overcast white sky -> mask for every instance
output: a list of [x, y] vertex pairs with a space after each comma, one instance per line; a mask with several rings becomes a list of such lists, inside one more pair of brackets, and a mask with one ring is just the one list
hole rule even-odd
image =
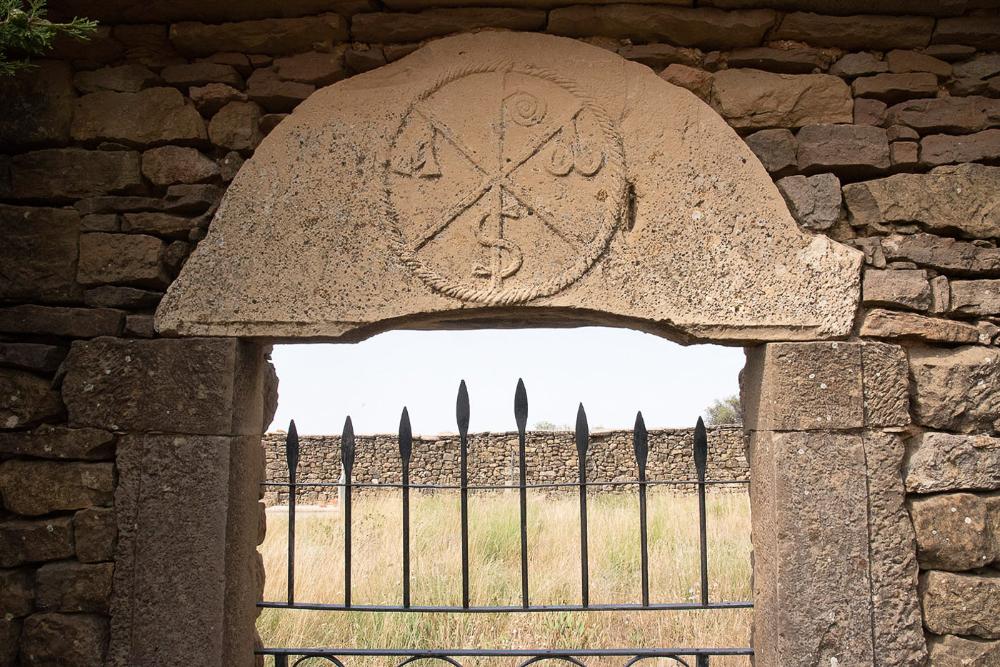
[[401, 407], [408, 406], [415, 435], [455, 432], [455, 401], [459, 381], [465, 378], [471, 396], [471, 431], [514, 431], [513, 394], [518, 377], [524, 378], [529, 398], [529, 426], [544, 421], [567, 425], [575, 423], [577, 403], [584, 402], [591, 428], [631, 428], [637, 410], [641, 409], [648, 427], [690, 427], [714, 399], [738, 393], [738, 373], [745, 361], [742, 349], [706, 345], [683, 347], [652, 335], [624, 329], [587, 327], [576, 329], [541, 329], [440, 332], [392, 331], [356, 344], [308, 344], [275, 346], [273, 357], [280, 381], [278, 411], [270, 430], [284, 429], [293, 417], [301, 434], [340, 434], [345, 416], [351, 414], [356, 433], [397, 432]]

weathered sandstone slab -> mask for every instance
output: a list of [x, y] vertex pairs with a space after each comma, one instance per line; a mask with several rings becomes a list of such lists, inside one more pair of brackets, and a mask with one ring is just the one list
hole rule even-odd
[[989, 667], [995, 664], [1000, 664], [1000, 641], [990, 641], [960, 637], [952, 635], [938, 636], [931, 635], [928, 639], [928, 649], [931, 662], [936, 667]]
[[974, 164], [933, 169], [929, 174], [899, 174], [882, 179], [850, 184], [844, 187], [845, 202], [854, 224], [918, 223], [930, 231], [959, 231], [973, 238], [990, 238], [1000, 236], [1000, 168]]
[[142, 185], [138, 153], [130, 151], [93, 151], [76, 148], [45, 149], [15, 156], [11, 161], [11, 175], [12, 197], [19, 199], [73, 199], [134, 190]]
[[799, 169], [804, 172], [832, 171], [853, 176], [880, 173], [890, 166], [889, 146], [885, 129], [863, 125], [821, 124], [804, 126], [797, 134], [797, 161]]
[[955, 280], [950, 282], [950, 312], [962, 315], [995, 315], [1000, 314], [1000, 280]]
[[228, 21], [243, 21], [273, 17], [286, 17], [291, 18], [316, 14], [323, 12], [334, 12], [346, 15], [371, 9], [371, 4], [363, 0], [216, 0], [212, 2], [201, 0], [173, 0], [168, 3], [149, 3], [136, 0], [61, 0], [49, 10], [54, 18], [67, 20], [75, 16], [89, 16], [103, 23], [167, 23], [179, 21], [202, 21], [213, 23]]
[[917, 423], [933, 428], [960, 432], [989, 431], [997, 427], [1000, 417], [1000, 349], [982, 346], [965, 346], [952, 349], [930, 348], [915, 348], [910, 351], [910, 365], [913, 383], [913, 410]]
[[0, 309], [0, 333], [50, 335], [77, 338], [89, 338], [99, 336], [112, 336], [120, 333], [123, 322], [123, 313], [117, 310], [102, 308], [80, 308], [22, 305]]
[[860, 328], [860, 335], [867, 337], [897, 339], [911, 339], [950, 344], [973, 344], [979, 342], [979, 330], [973, 325], [962, 322], [910, 313], [881, 309], [873, 309], [866, 312]]
[[24, 665], [72, 664], [76, 667], [103, 667], [108, 641], [108, 620], [106, 616], [94, 614], [37, 613], [26, 618], [23, 625], [21, 644], [21, 660]]
[[932, 40], [935, 44], [950, 44], [954, 43], [969, 45], [984, 50], [994, 51], [1000, 49], [1000, 17], [993, 15], [985, 16], [971, 16], [940, 19], [936, 24]]
[[190, 142], [206, 139], [205, 122], [191, 103], [175, 88], [147, 88], [137, 93], [96, 92], [77, 99], [72, 126], [72, 139], [83, 142], [114, 141], [143, 146], [175, 142]]
[[[18, 570], [0, 570], [0, 609], [4, 609], [4, 614], [6, 619], [20, 618], [29, 614], [34, 609], [34, 579], [30, 570], [20, 569]], [[4, 649], [0, 649], [0, 660], [4, 659]], [[4, 664], [11, 664], [11, 660]]]
[[930, 40], [935, 21], [929, 17], [857, 16], [833, 16], [802, 12], [793, 12], [783, 17], [778, 27], [772, 35], [772, 39], [800, 41], [815, 46], [835, 47], [847, 50], [859, 50], [870, 48], [881, 50], [892, 48], [912, 48], [926, 46]]
[[0, 342], [0, 365], [44, 374], [53, 373], [58, 369], [68, 350], [62, 346], [39, 343]]
[[863, 290], [863, 302], [870, 305], [885, 306], [920, 311], [927, 311], [931, 305], [931, 290], [926, 271], [921, 269], [910, 269], [908, 270], [868, 270], [864, 271]]
[[381, 12], [362, 13], [352, 17], [351, 32], [353, 38], [361, 42], [388, 43], [416, 42], [433, 37], [488, 27], [535, 31], [544, 29], [546, 22], [546, 14], [543, 10], [504, 7], [478, 8], [463, 8], [431, 9], [417, 13]]
[[1000, 100], [977, 96], [950, 97], [907, 101], [890, 107], [887, 116], [889, 124], [904, 125], [924, 133], [934, 132], [949, 133], [966, 133], [977, 132], [1000, 124]]
[[[360, 337], [386, 323], [420, 319], [459, 324], [483, 308], [498, 308], [517, 322], [602, 320], [624, 322], [684, 339], [781, 340], [844, 335], [850, 330], [859, 293], [860, 253], [799, 230], [764, 168], [725, 122], [687, 91], [669, 85], [649, 70], [602, 49], [550, 36], [510, 33], [481, 33], [437, 40], [397, 63], [320, 89], [268, 135], [228, 189], [206, 239], [197, 248], [159, 307], [158, 328], [165, 332], [263, 336]], [[498, 153], [496, 113], [504, 112], [505, 147]], [[315, 292], [300, 289], [305, 283], [324, 286]]]
[[80, 296], [80, 289], [76, 282], [76, 267], [80, 226], [80, 216], [75, 210], [0, 205], [0, 238], [5, 239], [0, 245], [0, 299], [28, 299], [46, 301], [71, 301]]
[[0, 146], [6, 146], [5, 151], [13, 148], [38, 144], [57, 144], [66, 142], [69, 138], [69, 131], [73, 110], [74, 92], [72, 82], [72, 69], [66, 62], [42, 61], [34, 63], [35, 67], [0, 79]]
[[261, 108], [254, 102], [232, 101], [224, 105], [211, 119], [208, 130], [212, 143], [220, 147], [236, 151], [244, 151], [253, 150], [259, 144], [263, 137], [259, 127], [261, 115]]
[[106, 431], [90, 428], [77, 429], [44, 424], [30, 431], [0, 432], [0, 455], [55, 459], [105, 460], [113, 458], [114, 446], [114, 436]]
[[73, 529], [70, 517], [61, 516], [37, 520], [9, 520], [0, 523], [0, 567], [14, 567], [27, 563], [40, 562], [70, 558], [73, 553]]
[[776, 183], [789, 206], [790, 211], [798, 223], [807, 229], [820, 231], [830, 228], [840, 219], [842, 204], [840, 180], [834, 174], [819, 174], [809, 177], [799, 175], [783, 178]]
[[915, 234], [911, 235], [891, 235], [882, 239], [881, 246], [886, 257], [891, 260], [911, 261], [920, 265], [961, 275], [987, 275], [1000, 274], [1000, 249], [993, 247], [986, 247], [974, 243], [928, 234]]
[[988, 566], [1000, 557], [1000, 535], [994, 535], [994, 526], [1000, 527], [1000, 496], [983, 496], [967, 493], [955, 493], [913, 498], [909, 505], [917, 542], [918, 558], [923, 569], [936, 569], [958, 571], [974, 569]]
[[953, 634], [995, 639], [1000, 637], [1000, 615], [995, 613], [1000, 606], [1000, 571], [985, 569], [978, 574], [931, 571], [923, 573], [920, 579], [920, 586], [925, 622], [928, 629], [936, 634]]
[[852, 103], [849, 87], [838, 77], [822, 74], [796, 75], [779, 74], [748, 69], [733, 69], [720, 71], [713, 76], [712, 105], [734, 127], [741, 129], [756, 129], [774, 127], [795, 128], [807, 125], [827, 123], [852, 123]]
[[780, 174], [796, 170], [796, 139], [790, 130], [781, 128], [758, 130], [744, 138], [747, 144], [768, 171], [773, 174]]
[[318, 45], [327, 45], [348, 40], [347, 20], [336, 14], [326, 14], [320, 16], [297, 18], [269, 18], [248, 21], [216, 24], [193, 22], [181, 22], [170, 25], [170, 40], [180, 53], [189, 56], [206, 56], [219, 52], [234, 52], [275, 55], [308, 51]]
[[[905, 426], [910, 423], [909, 406], [908, 361], [904, 348], [898, 345], [871, 341], [866, 341], [862, 348], [865, 426], [869, 428]], [[890, 483], [885, 488], [895, 488]]]
[[10, 369], [0, 369], [0, 429], [11, 429], [31, 426], [42, 421], [59, 417], [64, 411], [57, 391], [53, 390], [50, 381], [25, 371]]
[[945, 433], [925, 432], [914, 436], [908, 443], [907, 458], [904, 468], [904, 477], [907, 490], [912, 493], [928, 493], [959, 490], [1000, 490], [1000, 477], [997, 473], [1000, 468], [1000, 438], [983, 435], [965, 435]]
[[135, 234], [87, 233], [80, 236], [80, 254], [77, 279], [81, 285], [123, 284], [155, 288], [166, 287], [170, 281], [162, 265], [161, 258], [165, 243], [154, 236]]
[[114, 510], [109, 508], [88, 508], [77, 512], [73, 518], [74, 545], [77, 558], [82, 562], [88, 563], [92, 562], [109, 561], [114, 560], [114, 551], [117, 535], [117, 524]]
[[159, 80], [156, 74], [143, 65], [133, 63], [118, 66], [78, 72], [73, 76], [73, 84], [83, 94], [103, 91], [109, 91], [134, 93], [153, 85]]
[[640, 42], [668, 42], [679, 46], [720, 49], [759, 46], [776, 19], [776, 13], [771, 10], [740, 10], [728, 12], [712, 8], [681, 8], [632, 4], [616, 4], [603, 6], [574, 6], [554, 9], [549, 14], [547, 30], [552, 33], [573, 37], [605, 36], [619, 38], [627, 37]]
[[218, 175], [219, 169], [216, 163], [196, 149], [176, 146], [165, 146], [145, 151], [142, 155], [141, 169], [144, 176], [156, 185], [170, 185], [176, 183], [194, 183], [209, 180]]
[[1000, 129], [989, 129], [977, 133], [959, 136], [940, 134], [926, 136], [921, 140], [920, 153], [920, 159], [922, 163], [931, 166], [946, 164], [991, 160], [995, 160], [1000, 154]]
[[7, 509], [18, 514], [34, 516], [62, 510], [72, 510], [111, 504], [114, 488], [112, 463], [73, 463], [46, 461], [11, 460], [0, 465], [0, 494]]
[[114, 563], [87, 564], [71, 562], [44, 564], [38, 571], [36, 577], [36, 606], [41, 611], [108, 613], [109, 609]]

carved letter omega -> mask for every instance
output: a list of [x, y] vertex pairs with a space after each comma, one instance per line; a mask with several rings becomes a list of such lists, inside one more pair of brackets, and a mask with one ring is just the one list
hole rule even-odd
[[386, 208], [402, 261], [433, 289], [466, 302], [500, 305], [519, 303], [558, 292], [583, 275], [604, 252], [621, 218], [626, 193], [625, 166], [621, 139], [609, 115], [573, 82], [547, 70], [510, 63], [491, 63], [446, 73], [409, 105], [392, 144], [385, 174]]

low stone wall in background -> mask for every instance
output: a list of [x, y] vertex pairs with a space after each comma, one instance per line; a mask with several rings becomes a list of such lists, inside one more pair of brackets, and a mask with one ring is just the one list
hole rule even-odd
[[[518, 479], [517, 432], [485, 433], [469, 435], [469, 485], [515, 485]], [[577, 481], [577, 456], [574, 433], [566, 431], [534, 431], [527, 434], [527, 471], [529, 483], [563, 483]], [[587, 463], [588, 480], [615, 482], [636, 480], [637, 470], [630, 430], [608, 430], [591, 434]], [[663, 429], [649, 431], [649, 453], [646, 476], [651, 480], [687, 480], [695, 478], [693, 455], [693, 429]], [[458, 435], [414, 437], [410, 480], [412, 484], [458, 484], [460, 459]], [[399, 483], [402, 479], [397, 437], [392, 434], [357, 436], [354, 481], [362, 483]], [[707, 478], [717, 480], [748, 479], [749, 469], [745, 454], [743, 430], [737, 427], [721, 427], [708, 430], [709, 448]], [[336, 482], [341, 475], [340, 436], [300, 436], [299, 482]], [[266, 433], [263, 440], [267, 465], [267, 481], [288, 482], [288, 472], [285, 454], [285, 432]], [[302, 488], [298, 496], [299, 502], [323, 504], [336, 501], [338, 487]], [[270, 505], [287, 503], [287, 490], [269, 487], [264, 501]]]

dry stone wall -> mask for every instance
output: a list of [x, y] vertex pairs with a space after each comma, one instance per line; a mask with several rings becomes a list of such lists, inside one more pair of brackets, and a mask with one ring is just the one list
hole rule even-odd
[[[152, 312], [192, 249], [204, 237], [223, 191], [262, 138], [316, 88], [400, 58], [435, 36], [476, 29], [534, 30], [579, 38], [643, 63], [707, 101], [742, 135], [776, 181], [800, 225], [865, 251], [864, 304], [854, 337], [883, 342], [898, 353], [878, 394], [865, 394], [840, 416], [845, 429], [877, 428], [893, 433], [887, 441], [871, 440], [869, 453], [906, 452], [901, 476], [890, 462], [878, 482], [905, 485], [907, 515], [890, 531], [872, 529], [906, 551], [915, 530], [921, 610], [931, 665], [994, 665], [1000, 661], [998, 550], [1000, 305], [996, 296], [1000, 269], [1000, 15], [994, 0], [891, 1], [691, 0], [645, 5], [527, 1], [486, 8], [456, 0], [326, 0], [182, 1], [51, 0], [53, 19], [85, 14], [102, 22], [89, 42], [62, 41], [36, 68], [0, 86], [0, 665], [247, 664], [247, 647], [229, 639], [251, 633], [253, 618], [217, 618], [255, 595], [255, 531], [240, 531], [240, 510], [253, 505], [260, 425], [274, 392], [256, 370], [252, 401], [233, 379], [257, 362], [241, 362], [243, 347], [233, 341], [165, 340], [152, 328]], [[919, 665], [924, 647], [910, 645], [867, 659], [871, 665]], [[774, 441], [793, 457], [802, 423], [789, 414], [777, 420], [789, 434]], [[184, 615], [156, 616], [178, 602], [178, 581], [198, 600]], [[248, 489], [227, 520], [230, 468]], [[905, 562], [895, 577], [876, 572], [888, 592], [908, 576]], [[899, 647], [891, 621], [880, 628], [887, 647]], [[214, 473], [202, 477], [162, 472], [206, 467]], [[196, 502], [199, 521], [175, 521]], [[258, 415], [249, 419], [236, 408], [256, 401]]]
[[[578, 480], [577, 457], [574, 433], [559, 431], [532, 431], [527, 433], [526, 458], [529, 483], [572, 483]], [[516, 485], [518, 481], [518, 444], [516, 432], [498, 433], [487, 432], [469, 435], [469, 483], [473, 485]], [[637, 473], [631, 431], [610, 430], [591, 433], [587, 462], [587, 480], [597, 482], [635, 481]], [[678, 481], [695, 479], [691, 429], [658, 429], [649, 431], [648, 479]], [[456, 435], [415, 437], [410, 470], [412, 484], [457, 484], [459, 480], [460, 445]], [[357, 436], [353, 481], [361, 483], [401, 483], [401, 470], [397, 438], [393, 435]], [[726, 427], [708, 430], [709, 454], [706, 478], [714, 480], [747, 480], [749, 474], [742, 428]], [[336, 482], [341, 475], [340, 436], [300, 436], [300, 456], [297, 472], [298, 482]], [[285, 433], [267, 433], [263, 440], [269, 482], [288, 482], [288, 471], [285, 453]], [[302, 487], [297, 496], [298, 502], [325, 504], [336, 501], [337, 489]], [[264, 501], [269, 504], [286, 504], [288, 494], [282, 487], [268, 488]], [[604, 491], [627, 489], [635, 487], [599, 487]], [[733, 489], [745, 490], [746, 486], [734, 485]]]

